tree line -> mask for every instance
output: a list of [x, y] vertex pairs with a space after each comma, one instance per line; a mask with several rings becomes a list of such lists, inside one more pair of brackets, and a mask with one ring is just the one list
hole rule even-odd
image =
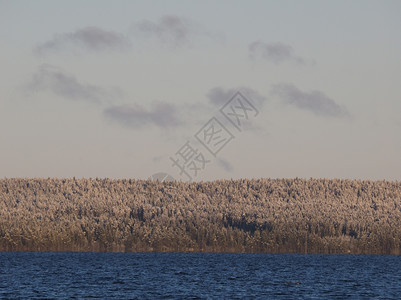
[[346, 253], [401, 254], [401, 182], [328, 179], [258, 179], [220, 180], [208, 182], [164, 182], [140, 180], [82, 179], [0, 179], [0, 251], [186, 251], [308, 253]]

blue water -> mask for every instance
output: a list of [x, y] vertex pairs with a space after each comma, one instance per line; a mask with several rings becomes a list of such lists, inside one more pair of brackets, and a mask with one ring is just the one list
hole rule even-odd
[[0, 298], [107, 298], [126, 299], [159, 298], [189, 298], [196, 299], [219, 298], [262, 298], [285, 299], [321, 299], [334, 298], [385, 299], [401, 297], [401, 256], [328, 255], [262, 254], [158, 253], [6, 253], [0, 253]]

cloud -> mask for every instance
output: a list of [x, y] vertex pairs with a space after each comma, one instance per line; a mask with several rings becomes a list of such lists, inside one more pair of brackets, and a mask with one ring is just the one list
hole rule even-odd
[[74, 100], [80, 100], [92, 102], [98, 102], [112, 98], [121, 96], [118, 90], [109, 91], [94, 85], [81, 83], [72, 75], [66, 73], [60, 69], [50, 65], [42, 65], [32, 77], [31, 81], [27, 86], [27, 90], [30, 92], [36, 92], [49, 91], [64, 98]]
[[249, 55], [251, 59], [261, 58], [272, 62], [278, 64], [285, 62], [294, 62], [298, 64], [305, 64], [312, 63], [299, 56], [296, 56], [292, 47], [289, 45], [281, 43], [265, 43], [261, 41], [255, 41], [250, 44], [248, 48], [249, 50]]
[[349, 117], [350, 115], [345, 106], [341, 106], [322, 92], [318, 91], [303, 92], [292, 84], [284, 83], [273, 85], [271, 93], [279, 98], [286, 104], [292, 105], [300, 109], [307, 110], [319, 116], [325, 116], [339, 118]]
[[175, 46], [181, 46], [189, 43], [194, 36], [206, 36], [212, 38], [219, 38], [219, 36], [203, 30], [196, 24], [192, 21], [186, 18], [173, 15], [163, 15], [157, 22], [146, 20], [136, 23], [133, 27], [134, 31], [144, 34], [148, 37], [153, 37], [157, 39], [162, 43], [171, 44]]
[[207, 95], [211, 104], [218, 106], [221, 106], [228, 102], [234, 95], [238, 91], [252, 103], [256, 105], [259, 109], [267, 102], [267, 98], [263, 96], [257, 91], [247, 87], [242, 87], [227, 89], [220, 87], [215, 87], [210, 89]]
[[[268, 100], [256, 91], [250, 88], [227, 89], [227, 91], [221, 87], [215, 87], [210, 90], [207, 96], [209, 97], [209, 103], [192, 103], [172, 104], [164, 102], [154, 102], [149, 109], [138, 104], [130, 105], [126, 104], [110, 106], [103, 111], [104, 116], [108, 119], [126, 127], [137, 129], [149, 126], [154, 126], [160, 128], [187, 128], [183, 126], [189, 122], [194, 123], [196, 119], [200, 119], [207, 120], [212, 112], [211, 105], [218, 106], [222, 106], [233, 97], [238, 90], [252, 103], [258, 105], [257, 109], [261, 107]], [[244, 121], [244, 128], [253, 128], [248, 122]]]
[[232, 172], [233, 170], [233, 168], [231, 164], [227, 161], [221, 158], [218, 158], [217, 161], [218, 165], [226, 171], [228, 172]]
[[159, 162], [165, 157], [161, 156], [156, 156], [152, 158], [152, 161], [155, 162]]
[[48, 54], [48, 53], [64, 51], [70, 47], [76, 47], [91, 51], [98, 51], [121, 50], [127, 48], [129, 45], [129, 40], [120, 34], [112, 31], [107, 31], [97, 27], [92, 26], [88, 27], [82, 28], [73, 32], [61, 34], [57, 34], [50, 40], [36, 47], [33, 51], [37, 54]]
[[178, 109], [174, 106], [170, 104], [161, 102], [156, 102], [149, 110], [139, 105], [126, 105], [112, 106], [104, 110], [104, 115], [109, 119], [115, 121], [120, 124], [135, 129], [153, 125], [162, 128], [167, 128], [176, 127], [183, 124], [178, 115]]

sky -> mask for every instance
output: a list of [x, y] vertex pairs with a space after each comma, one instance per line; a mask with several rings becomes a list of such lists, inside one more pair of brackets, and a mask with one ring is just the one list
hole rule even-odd
[[170, 175], [177, 180], [205, 181], [219, 179], [258, 178], [326, 178], [388, 180], [401, 180], [401, 1], [120, 1], [10, 1], [0, 0], [0, 149], [0, 178], [26, 177], [145, 178]]

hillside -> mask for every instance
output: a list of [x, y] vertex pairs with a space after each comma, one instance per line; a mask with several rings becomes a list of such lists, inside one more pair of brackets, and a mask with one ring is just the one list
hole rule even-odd
[[311, 253], [360, 253], [401, 254], [401, 182], [312, 179], [292, 179], [224, 180], [196, 183], [171, 182], [167, 183], [137, 180], [75, 179], [0, 179], [0, 251], [210, 251], [233, 252], [288, 252]]

